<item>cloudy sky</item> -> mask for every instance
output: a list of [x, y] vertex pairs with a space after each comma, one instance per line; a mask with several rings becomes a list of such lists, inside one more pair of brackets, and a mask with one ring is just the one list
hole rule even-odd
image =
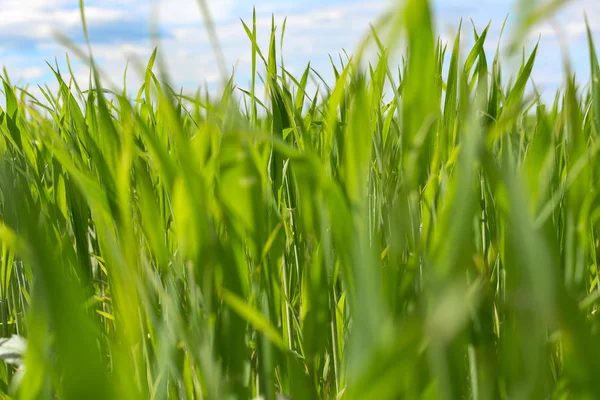
[[[236, 67], [236, 79], [241, 86], [247, 86], [250, 73], [250, 45], [239, 19], [251, 23], [252, 5], [256, 6], [260, 44], [266, 47], [273, 13], [280, 27], [284, 16], [288, 18], [284, 47], [285, 63], [292, 72], [300, 73], [310, 60], [314, 68], [330, 77], [329, 54], [336, 59], [343, 49], [351, 53], [357, 42], [369, 30], [369, 24], [398, 2], [389, 0], [358, 1], [354, 0], [254, 0], [208, 0], [228, 69]], [[172, 79], [179, 86], [192, 89], [204, 84], [213, 85], [219, 80], [219, 73], [197, 0], [87, 0], [85, 4], [93, 53], [106, 76], [116, 85], [120, 85], [127, 60], [147, 61], [153, 47], [150, 37], [153, 15], [159, 15], [160, 52], [168, 64]], [[0, 0], [0, 64], [6, 67], [12, 80], [23, 85], [51, 84], [52, 78], [46, 61], [64, 66], [65, 52], [76, 58], [71, 51], [57, 41], [54, 33], [61, 32], [80, 46], [84, 45], [77, 0]], [[445, 38], [451, 38], [462, 17], [466, 22], [465, 37], [471, 38], [471, 18], [480, 31], [490, 20], [489, 50], [493, 52], [504, 18], [515, 11], [515, 2], [508, 0], [434, 0], [433, 4], [438, 34]], [[574, 67], [582, 84], [589, 80], [588, 55], [583, 15], [587, 12], [597, 43], [600, 43], [600, 0], [572, 0], [555, 19], [563, 34]], [[562, 62], [559, 44], [553, 23], [536, 26], [528, 38], [529, 50], [539, 34], [543, 37], [534, 77], [536, 84], [549, 91], [561, 84]], [[88, 69], [83, 63], [74, 62], [75, 75], [81, 80], [86, 80]], [[134, 72], [130, 72], [128, 86], [138, 82]]]

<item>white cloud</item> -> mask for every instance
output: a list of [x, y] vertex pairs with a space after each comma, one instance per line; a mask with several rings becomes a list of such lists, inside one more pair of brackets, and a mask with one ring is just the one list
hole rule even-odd
[[42, 77], [45, 74], [45, 70], [40, 67], [29, 67], [23, 69], [18, 72], [19, 77], [26, 80], [30, 80]]
[[[43, 68], [38, 66], [32, 67], [23, 66], [19, 67], [13, 67], [7, 67], [8, 74], [12, 81], [21, 83], [25, 84], [33, 80], [41, 77], [45, 75], [46, 70]], [[19, 59], [13, 59], [14, 64], [19, 64], [23, 65], [25, 60]]]
[[561, 15], [544, 22], [530, 31], [530, 36], [536, 37], [540, 35], [548, 38], [565, 40], [567, 43], [577, 39], [586, 35], [587, 32], [584, 15], [587, 13], [590, 30], [595, 33], [600, 32], [600, 7], [592, 6], [582, 10], [580, 6], [565, 9]]
[[93, 4], [100, 3], [103, 7], [118, 8], [124, 9], [140, 18], [147, 20], [157, 17], [161, 24], [170, 26], [192, 24], [203, 22], [203, 15], [201, 12], [200, 1], [205, 1], [212, 19], [216, 23], [237, 17], [236, 12], [238, 5], [238, 0], [95, 0]]
[[[51, 10], [41, 6], [35, 6], [30, 9], [22, 5], [17, 5], [10, 2], [7, 7], [0, 8], [0, 35], [7, 35], [27, 38], [42, 39], [46, 39], [56, 30], [60, 31], [81, 26], [81, 22], [80, 11], [76, 9], [64, 10], [65, 9]], [[127, 15], [124, 11], [116, 9], [106, 9], [95, 7], [88, 7], [85, 11], [87, 24], [91, 26], [101, 25], [105, 23], [128, 19]]]
[[[159, 7], [160, 13], [160, 21], [169, 24], [181, 24], [192, 23], [202, 21], [202, 14], [197, 0], [162, 0]], [[234, 13], [237, 7], [237, 1], [233, 0], [206, 0], [211, 18], [216, 22], [224, 21], [236, 17]]]
[[46, 0], [0, 0], [0, 6], [4, 9], [26, 9], [35, 10], [47, 8], [55, 8], [67, 4], [71, 0], [57, 0], [50, 2]]

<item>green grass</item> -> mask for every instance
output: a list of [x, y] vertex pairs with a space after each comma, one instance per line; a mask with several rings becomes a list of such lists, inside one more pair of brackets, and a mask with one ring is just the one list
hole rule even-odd
[[[296, 78], [282, 67], [278, 53], [281, 29], [273, 27], [269, 49], [258, 49], [256, 23], [244, 26], [252, 44], [252, 85], [245, 91], [234, 87], [231, 79], [216, 101], [206, 94], [188, 97], [172, 89], [155, 53], [144, 71], [143, 87], [127, 95], [102, 88], [99, 70], [91, 63], [95, 90], [82, 91], [70, 71], [53, 70], [60, 88], [54, 92], [44, 89], [39, 101], [4, 77], [5, 106], [0, 113], [0, 336], [21, 335], [28, 339], [24, 373], [0, 364], [0, 397], [82, 399], [217, 399], [289, 396], [295, 399], [571, 399], [597, 398], [600, 363], [599, 279], [600, 233], [600, 68], [590, 34], [591, 84], [580, 86], [565, 62], [565, 84], [551, 104], [543, 104], [529, 84], [537, 47], [524, 56], [522, 66], [510, 80], [502, 73], [498, 52], [491, 58], [483, 51], [488, 29], [462, 28], [448, 48], [437, 39], [427, 1], [411, 0], [382, 21], [381, 37], [372, 34], [369, 43], [379, 49], [379, 59], [362, 69], [362, 44], [352, 57], [333, 66], [336, 79], [333, 86], [320, 85], [317, 96], [308, 93], [309, 80], [318, 77], [310, 66]], [[551, 8], [531, 11], [518, 25], [524, 32]], [[398, 70], [388, 66], [403, 34], [404, 61]], [[461, 46], [473, 34], [474, 47], [466, 52]], [[266, 85], [264, 96], [256, 90], [261, 78]]]

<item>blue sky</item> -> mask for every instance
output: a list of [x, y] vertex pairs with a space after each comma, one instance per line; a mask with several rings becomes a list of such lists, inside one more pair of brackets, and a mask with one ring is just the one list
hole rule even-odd
[[[357, 1], [353, 0], [297, 0], [293, 2], [278, 0], [208, 0], [228, 67], [235, 67], [238, 84], [246, 87], [250, 68], [250, 46], [240, 23], [240, 18], [250, 22], [253, 4], [257, 8], [259, 37], [262, 46], [267, 46], [271, 14], [275, 14], [280, 27], [283, 17], [288, 17], [284, 49], [286, 67], [299, 74], [309, 61], [318, 70], [330, 77], [329, 54], [336, 58], [342, 49], [351, 52], [358, 41], [368, 30], [370, 23], [389, 9], [390, 4], [399, 4], [388, 0]], [[154, 45], [149, 39], [152, 11], [160, 16], [161, 52], [177, 85], [192, 89], [203, 84], [213, 85], [219, 78], [215, 60], [196, 0], [86, 0], [86, 11], [94, 55], [106, 76], [116, 86], [120, 85], [127, 59], [146, 62]], [[0, 64], [6, 67], [12, 80], [24, 85], [53, 84], [46, 61], [54, 63], [55, 57], [64, 68], [64, 55], [68, 50], [56, 41], [53, 34], [59, 31], [83, 46], [83, 37], [79, 17], [78, 0], [0, 0]], [[493, 51], [504, 17], [515, 10], [515, 2], [507, 0], [434, 0], [433, 5], [435, 11], [437, 32], [446, 40], [452, 37], [461, 18], [465, 19], [464, 37], [471, 38], [470, 18], [480, 31], [491, 19], [492, 25], [489, 36], [489, 50]], [[563, 32], [563, 39], [581, 83], [588, 82], [588, 55], [582, 13], [587, 12], [597, 43], [600, 43], [600, 0], [573, 0], [555, 20]], [[560, 85], [562, 77], [562, 60], [558, 40], [552, 23], [536, 26], [526, 41], [530, 47], [541, 33], [541, 46], [534, 77], [536, 84], [549, 91]], [[81, 82], [87, 80], [88, 68], [80, 62], [74, 62], [75, 73]], [[140, 82], [132, 71], [127, 84], [133, 89]]]

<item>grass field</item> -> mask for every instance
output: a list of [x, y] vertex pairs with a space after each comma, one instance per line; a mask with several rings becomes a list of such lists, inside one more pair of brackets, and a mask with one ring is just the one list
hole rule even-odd
[[[382, 22], [381, 36], [370, 35], [380, 57], [364, 69], [360, 45], [352, 57], [334, 65], [336, 80], [330, 87], [322, 81], [316, 96], [307, 90], [309, 78], [319, 76], [309, 67], [296, 77], [283, 68], [278, 52], [282, 27], [273, 28], [269, 49], [258, 49], [253, 21], [244, 25], [252, 45], [253, 79], [249, 88], [236, 88], [230, 80], [217, 100], [205, 93], [187, 97], [171, 87], [155, 52], [146, 68], [140, 91], [112, 92], [102, 87], [99, 69], [92, 68], [93, 87], [74, 80], [72, 72], [54, 70], [59, 89], [38, 99], [3, 77], [5, 105], [0, 113], [0, 336], [20, 335], [28, 339], [23, 368], [0, 364], [0, 397], [26, 399], [234, 399], [290, 397], [294, 399], [599, 399], [600, 345], [600, 270], [600, 69], [590, 33], [590, 84], [581, 85], [564, 62], [564, 85], [552, 103], [543, 104], [529, 83], [537, 49], [525, 53], [521, 68], [510, 78], [501, 69], [498, 52], [490, 56], [484, 50], [488, 28], [464, 26], [447, 47], [437, 40], [427, 0], [410, 0]], [[404, 56], [399, 68], [389, 66], [397, 47]], [[471, 35], [475, 44], [470, 50], [461, 46]], [[528, 29], [535, 20], [524, 18], [521, 28]]]

